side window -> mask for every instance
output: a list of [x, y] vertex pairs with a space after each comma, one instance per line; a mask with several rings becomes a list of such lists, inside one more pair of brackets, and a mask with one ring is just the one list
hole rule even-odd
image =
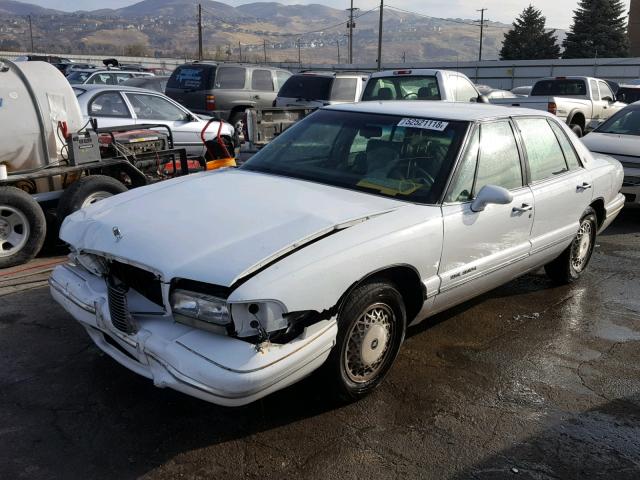
[[272, 78], [271, 71], [267, 70], [253, 70], [252, 75], [252, 79], [251, 86], [252, 90], [264, 91], [268, 91], [270, 92], [274, 91], [274, 87]]
[[508, 121], [499, 121], [482, 125], [480, 135], [480, 155], [475, 184], [473, 191], [474, 196], [484, 185], [495, 185], [510, 189], [522, 187], [522, 172], [519, 153], [511, 125]]
[[116, 73], [118, 74], [113, 74], [111, 75], [115, 75], [115, 83], [113, 84], [118, 84], [118, 85], [128, 80], [132, 77], [132, 75], [127, 73]]
[[278, 87], [277, 86], [278, 89], [283, 86], [286, 81], [291, 75], [289, 72], [281, 71], [276, 71], [276, 76]]
[[246, 69], [243, 67], [222, 67], [218, 69], [215, 85], [215, 88], [228, 89], [244, 89], [245, 85]]
[[450, 203], [470, 201], [472, 198], [472, 192], [479, 151], [480, 141], [479, 129], [476, 129], [472, 136], [463, 156], [461, 160], [461, 163], [456, 172], [447, 196], [444, 201]]
[[560, 126], [555, 122], [549, 119], [548, 121], [558, 140], [570, 170], [581, 168], [582, 166], [574, 149], [570, 141]]
[[104, 117], [125, 117], [130, 118], [131, 116], [127, 107], [121, 95], [117, 92], [108, 92], [97, 95], [89, 104], [88, 111], [89, 116]]
[[106, 85], [110, 85], [114, 84], [110, 74], [108, 73], [98, 73], [94, 75], [85, 83], [89, 84]]
[[614, 95], [607, 83], [599, 80], [598, 85], [599, 83], [600, 93], [600, 99], [603, 100], [608, 97], [609, 100], [613, 100], [614, 96]]
[[598, 89], [597, 82], [594, 80], [590, 80], [589, 82], [592, 93], [592, 96], [593, 100], [597, 100], [600, 99], [599, 91]]
[[554, 133], [546, 119], [540, 118], [528, 118], [515, 120], [520, 130], [529, 165], [532, 181], [538, 181], [550, 178], [556, 175], [566, 172], [568, 169], [563, 152]]
[[342, 101], [353, 102], [355, 99], [355, 94], [357, 82], [357, 78], [335, 78], [333, 82], [330, 99], [336, 101]]
[[465, 78], [458, 75], [454, 75], [456, 76], [450, 77], [454, 83], [454, 100], [460, 102], [477, 102], [478, 93], [471, 82]]
[[132, 105], [138, 119], [151, 120], [181, 121], [186, 119], [186, 113], [164, 98], [158, 96], [136, 93], [126, 93]]

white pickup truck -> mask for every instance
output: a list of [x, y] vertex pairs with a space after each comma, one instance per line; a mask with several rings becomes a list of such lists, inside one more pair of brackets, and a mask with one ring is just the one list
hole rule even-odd
[[595, 78], [579, 76], [569, 76], [567, 77], [553, 77], [540, 79], [534, 85], [529, 97], [521, 98], [492, 99], [490, 103], [536, 109], [550, 112], [566, 122], [578, 136], [596, 127], [627, 104], [617, 102], [614, 94], [608, 84], [603, 80]]

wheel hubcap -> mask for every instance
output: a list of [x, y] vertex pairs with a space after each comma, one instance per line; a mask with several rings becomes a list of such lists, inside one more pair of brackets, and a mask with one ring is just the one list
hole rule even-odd
[[583, 221], [576, 236], [572, 245], [571, 258], [572, 265], [575, 270], [579, 272], [583, 269], [589, 257], [592, 243], [592, 238], [593, 230], [591, 222], [587, 221]]
[[390, 307], [384, 304], [376, 304], [369, 307], [353, 325], [349, 334], [344, 358], [347, 376], [354, 382], [361, 383], [371, 380], [380, 371], [389, 352], [390, 340], [392, 336], [395, 316]]
[[27, 242], [30, 230], [29, 223], [23, 212], [13, 207], [4, 205], [0, 205], [0, 256], [10, 256], [21, 250]]
[[113, 195], [109, 192], [103, 191], [97, 191], [87, 196], [85, 200], [83, 202], [81, 208], [84, 208], [97, 202], [112, 196]]

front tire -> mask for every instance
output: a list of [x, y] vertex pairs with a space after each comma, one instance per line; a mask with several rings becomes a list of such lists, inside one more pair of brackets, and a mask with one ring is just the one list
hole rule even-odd
[[555, 283], [560, 284], [568, 284], [573, 282], [579, 278], [586, 268], [591, 258], [595, 245], [597, 229], [597, 218], [595, 212], [592, 208], [588, 208], [582, 216], [577, 234], [572, 242], [560, 256], [545, 266], [545, 270], [550, 279]]
[[336, 386], [338, 394], [345, 400], [356, 400], [365, 396], [378, 386], [394, 362], [404, 338], [406, 326], [406, 314], [402, 296], [393, 285], [382, 280], [373, 280], [357, 287], [348, 297], [338, 317], [338, 333], [335, 345], [327, 362], [327, 369], [332, 381]]
[[39, 204], [27, 193], [15, 187], [9, 186], [0, 188], [0, 268], [7, 268], [25, 263], [35, 257], [41, 251], [46, 235], [46, 221], [45, 216]]

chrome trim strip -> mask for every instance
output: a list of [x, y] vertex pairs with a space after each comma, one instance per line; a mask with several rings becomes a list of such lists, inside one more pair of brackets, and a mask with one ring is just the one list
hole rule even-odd
[[562, 243], [572, 239], [575, 237], [575, 234], [571, 234], [564, 237], [560, 239], [554, 241], [550, 243], [545, 244], [536, 248], [535, 250], [531, 250], [531, 255], [535, 254]]
[[465, 278], [455, 283], [450, 284], [440, 289], [440, 294], [463, 285], [471, 281], [481, 278], [494, 272], [518, 262], [529, 257], [530, 253], [528, 252], [512, 259], [506, 261], [491, 268], [480, 272], [474, 276]]
[[89, 313], [96, 314], [95, 306], [90, 305], [77, 298], [67, 291], [61, 284], [51, 277], [50, 277], [48, 281], [50, 287], [54, 289], [63, 296], [80, 308]]

